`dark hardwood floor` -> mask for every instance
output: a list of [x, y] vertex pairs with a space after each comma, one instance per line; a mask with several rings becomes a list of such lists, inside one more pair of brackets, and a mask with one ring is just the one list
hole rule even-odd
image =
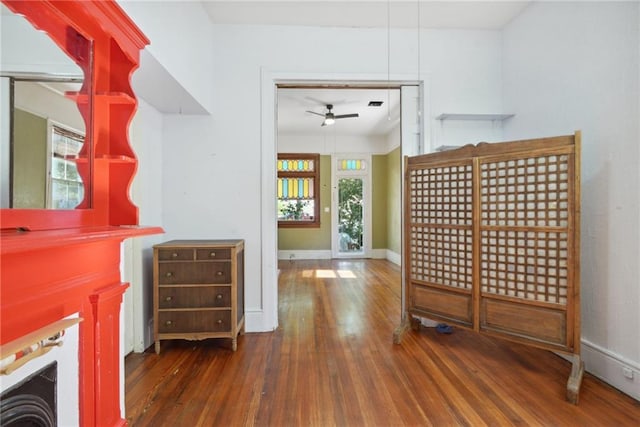
[[247, 334], [239, 338], [238, 351], [233, 353], [224, 340], [162, 342], [162, 355], [156, 355], [151, 348], [142, 354], [131, 354], [126, 359], [126, 418], [132, 426], [474, 426], [493, 425], [557, 426], [640, 426], [640, 403], [585, 373], [578, 406], [565, 402], [565, 388], [570, 369], [570, 363], [550, 352], [489, 338], [457, 328], [451, 335], [440, 335], [431, 327], [408, 333], [400, 345], [393, 345], [392, 334], [400, 319], [400, 269], [385, 260], [282, 261], [279, 283], [279, 328], [271, 333]]

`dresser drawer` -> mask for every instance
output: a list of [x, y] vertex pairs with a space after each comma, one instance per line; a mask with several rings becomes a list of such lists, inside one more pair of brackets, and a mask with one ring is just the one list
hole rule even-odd
[[193, 260], [193, 249], [158, 249], [158, 261], [170, 261], [189, 260]]
[[196, 250], [196, 260], [230, 260], [231, 256], [231, 250], [227, 248], [200, 248]]
[[218, 311], [160, 311], [158, 314], [159, 323], [158, 328], [159, 333], [188, 333], [223, 332], [231, 330], [231, 312], [227, 310], [220, 310]]
[[159, 288], [159, 308], [163, 309], [172, 308], [197, 308], [214, 307], [218, 308], [225, 307], [231, 308], [231, 291], [229, 286], [208, 286], [206, 287], [163, 287]]
[[207, 284], [230, 283], [231, 262], [162, 262], [158, 264], [158, 284]]

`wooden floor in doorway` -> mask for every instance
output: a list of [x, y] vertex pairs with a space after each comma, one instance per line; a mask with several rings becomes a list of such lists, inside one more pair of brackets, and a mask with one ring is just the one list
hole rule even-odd
[[549, 352], [482, 336], [466, 330], [456, 329], [449, 335], [438, 334], [432, 327], [408, 333], [400, 345], [392, 344], [392, 334], [400, 319], [400, 269], [386, 260], [321, 260], [316, 261], [281, 261], [279, 281], [279, 328], [271, 333], [247, 334], [239, 338], [238, 351], [232, 352], [225, 340], [209, 340], [200, 342], [164, 341], [161, 356], [150, 349], [141, 354], [132, 354], [126, 357], [126, 418], [131, 426], [472, 426], [492, 425], [555, 426], [639, 426], [640, 403], [587, 374], [583, 381], [579, 405], [575, 406], [565, 402], [565, 387], [571, 364]]

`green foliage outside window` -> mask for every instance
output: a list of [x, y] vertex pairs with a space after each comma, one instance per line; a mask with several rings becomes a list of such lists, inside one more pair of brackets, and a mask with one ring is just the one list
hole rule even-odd
[[340, 179], [339, 190], [339, 232], [347, 234], [350, 238], [352, 243], [357, 245], [358, 249], [362, 247], [363, 225], [363, 179], [349, 178]]

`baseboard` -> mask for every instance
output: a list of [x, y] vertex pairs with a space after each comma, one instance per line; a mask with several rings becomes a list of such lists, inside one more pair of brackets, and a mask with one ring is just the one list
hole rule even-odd
[[370, 255], [371, 253], [371, 258], [376, 259], [386, 259], [387, 257], [386, 252], [388, 251], [385, 249], [372, 249]]
[[[640, 365], [636, 362], [631, 361], [609, 350], [582, 338], [582, 344], [581, 355], [584, 362], [586, 371], [635, 399], [640, 401]], [[628, 378], [624, 376], [623, 369], [627, 369], [631, 371], [633, 378]]]
[[305, 260], [322, 259], [331, 259], [332, 255], [331, 250], [278, 250], [278, 260], [296, 260], [301, 259]]
[[386, 259], [395, 264], [399, 266], [401, 265], [401, 255], [391, 250], [387, 249], [386, 252]]
[[388, 249], [373, 249], [371, 252], [371, 258], [378, 259], [386, 259], [393, 263], [397, 265], [401, 265], [401, 255], [395, 252]]
[[268, 332], [272, 332], [276, 327], [267, 324], [263, 310], [245, 310], [245, 332], [250, 333]]
[[[302, 260], [325, 259], [332, 259], [332, 254], [330, 250], [278, 250], [278, 260]], [[371, 258], [376, 259], [386, 259], [397, 265], [401, 265], [401, 255], [388, 249], [372, 249], [370, 255]]]

